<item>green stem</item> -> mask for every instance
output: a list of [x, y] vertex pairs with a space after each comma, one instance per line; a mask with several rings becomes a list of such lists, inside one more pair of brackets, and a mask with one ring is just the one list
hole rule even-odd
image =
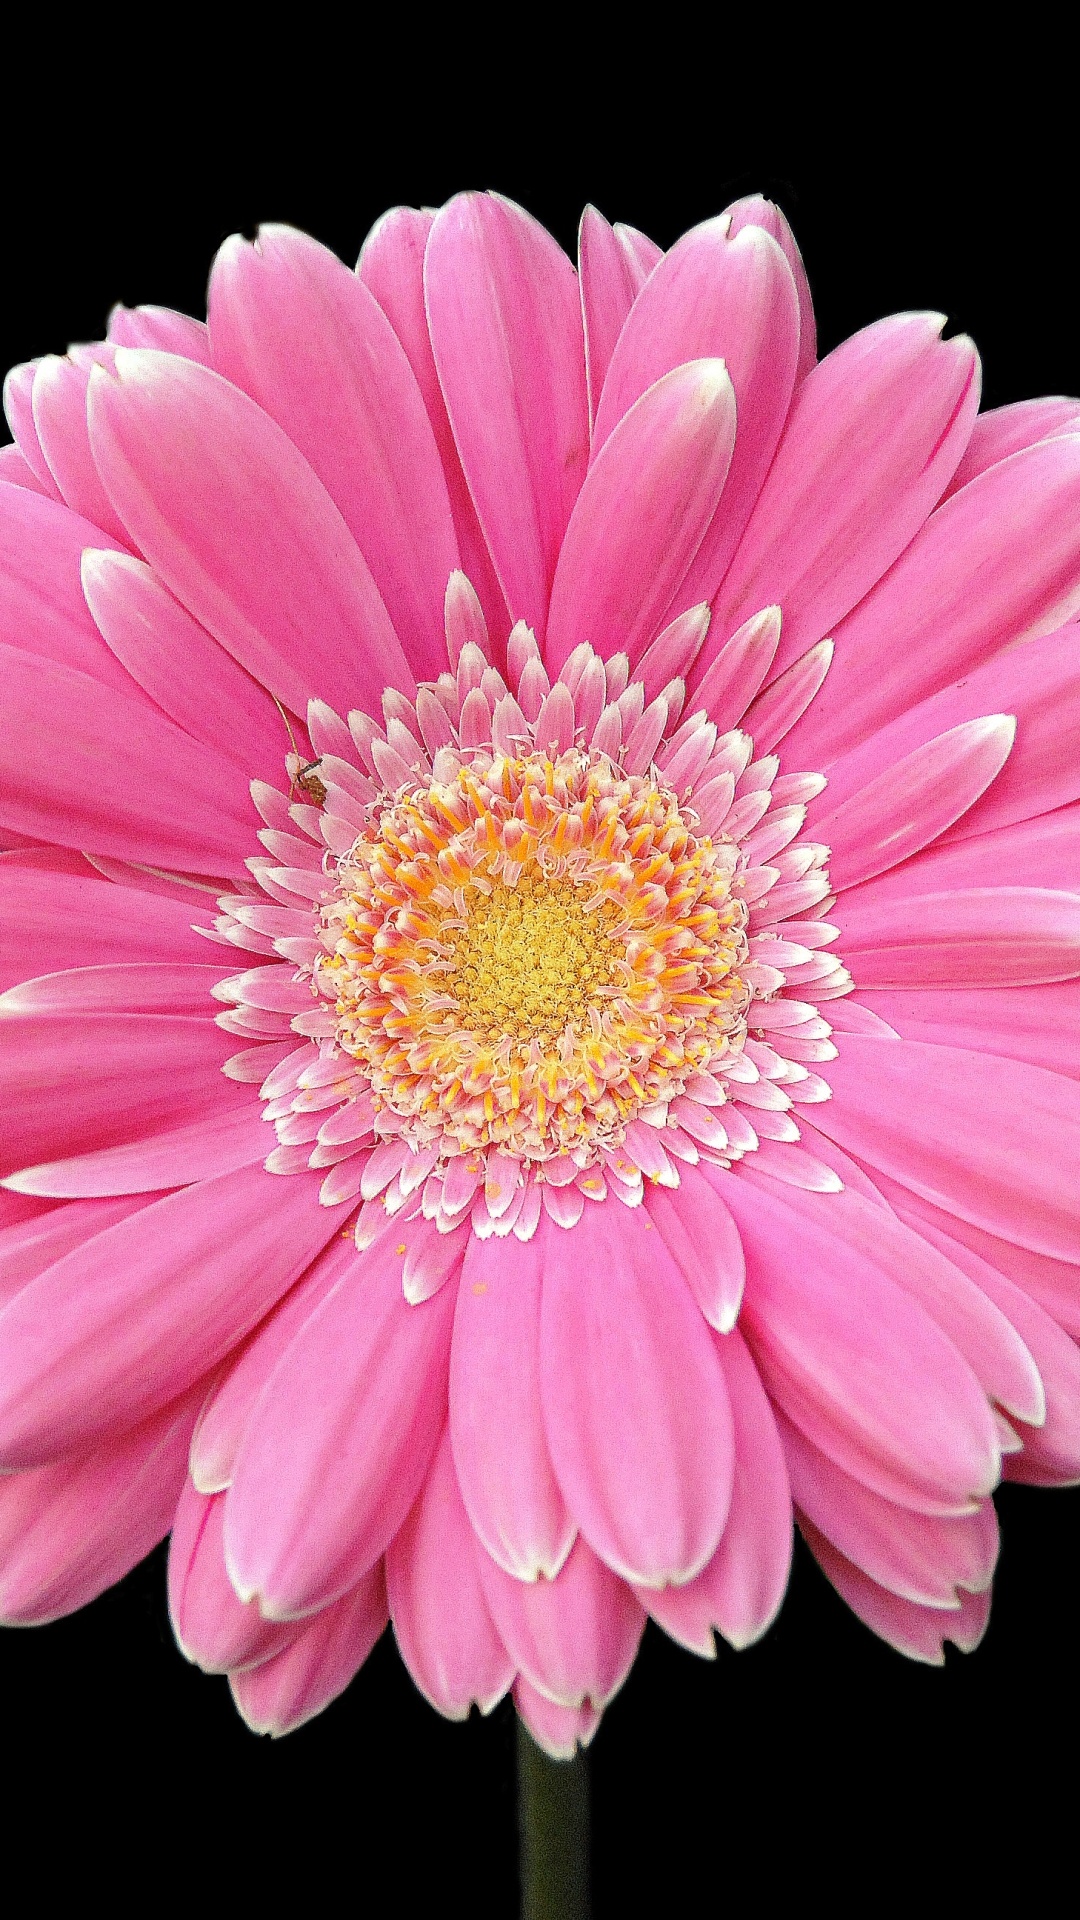
[[590, 1909], [590, 1805], [588, 1756], [581, 1751], [569, 1762], [548, 1759], [519, 1720], [517, 1732], [519, 1853], [521, 1889], [521, 1920], [588, 1920]]

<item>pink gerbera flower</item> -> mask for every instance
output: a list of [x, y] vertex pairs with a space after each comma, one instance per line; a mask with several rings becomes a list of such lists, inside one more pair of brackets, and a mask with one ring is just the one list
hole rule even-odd
[[373, 230], [355, 273], [291, 229], [225, 243], [211, 274], [209, 328], [155, 307], [113, 313], [107, 341], [11, 374], [0, 518], [5, 693], [0, 1291], [0, 1610], [13, 1623], [50, 1619], [90, 1600], [171, 1529], [170, 1600], [183, 1650], [230, 1683], [253, 1728], [284, 1732], [342, 1689], [388, 1619], [419, 1688], [451, 1717], [507, 1693], [548, 1752], [572, 1753], [627, 1674], [647, 1615], [697, 1653], [760, 1636], [781, 1604], [796, 1519], [830, 1581], [877, 1634], [923, 1661], [980, 1639], [997, 1549], [994, 1485], [1080, 1479], [1080, 1046], [1077, 1042], [1080, 630], [1080, 406], [1052, 399], [979, 416], [976, 351], [928, 314], [874, 324], [818, 364], [801, 258], [776, 208], [747, 199], [670, 250], [586, 213], [579, 273], [531, 218], [498, 196], [463, 195], [434, 215], [396, 209]]

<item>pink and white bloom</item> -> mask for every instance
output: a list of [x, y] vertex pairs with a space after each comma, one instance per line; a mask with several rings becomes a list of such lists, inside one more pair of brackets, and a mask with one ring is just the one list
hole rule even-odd
[[390, 1618], [409, 1671], [442, 1713], [486, 1711], [507, 1692], [548, 1751], [572, 1753], [627, 1675], [647, 1616], [698, 1654], [759, 1637], [782, 1602], [795, 1518], [829, 1579], [875, 1633], [927, 1662], [983, 1634], [998, 1543], [992, 1494], [1001, 1476], [1047, 1485], [1080, 1479], [1080, 624], [1080, 404], [1048, 399], [979, 416], [976, 350], [929, 313], [874, 324], [818, 362], [806, 275], [783, 215], [760, 198], [742, 201], [662, 253], [642, 235], [585, 213], [578, 272], [534, 220], [498, 196], [462, 195], [434, 215], [397, 208], [374, 228], [354, 274], [314, 241], [280, 226], [224, 244], [211, 273], [208, 326], [155, 307], [113, 312], [107, 341], [13, 371], [6, 392], [15, 446], [0, 453], [0, 597], [3, 667], [0, 1301], [0, 1613], [14, 1624], [55, 1618], [94, 1597], [171, 1529], [170, 1600], [183, 1651], [229, 1681], [251, 1726], [282, 1733], [340, 1692]]

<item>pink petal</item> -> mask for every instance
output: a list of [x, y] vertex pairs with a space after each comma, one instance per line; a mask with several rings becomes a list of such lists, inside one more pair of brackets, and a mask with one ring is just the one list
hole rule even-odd
[[739, 1232], [728, 1210], [708, 1182], [690, 1167], [681, 1172], [680, 1188], [673, 1194], [658, 1186], [649, 1188], [646, 1199], [649, 1215], [666, 1248], [690, 1286], [706, 1321], [720, 1332], [730, 1332], [737, 1318], [745, 1280], [745, 1265]]
[[590, 1702], [579, 1708], [567, 1708], [550, 1701], [519, 1675], [514, 1688], [514, 1699], [518, 1714], [527, 1727], [537, 1745], [552, 1759], [571, 1760], [579, 1748], [587, 1748], [599, 1727], [600, 1713]]
[[798, 751], [816, 765], [827, 763], [921, 700], [956, 681], [1005, 644], [1053, 632], [1080, 607], [1080, 435], [1074, 434], [1022, 452], [987, 472], [933, 514], [888, 575], [836, 631], [837, 661], [830, 689], [829, 710], [809, 715], [799, 736]]
[[16, 445], [5, 445], [0, 450], [0, 481], [25, 489], [48, 498], [54, 498], [54, 492], [45, 487]]
[[386, 1569], [390, 1610], [399, 1647], [416, 1685], [443, 1715], [464, 1721], [474, 1701], [485, 1714], [511, 1689], [516, 1668], [496, 1629], [480, 1582], [477, 1545], [458, 1491], [448, 1434], [444, 1434], [419, 1499], [388, 1551]]
[[31, 403], [38, 442], [66, 505], [110, 536], [127, 545], [127, 535], [103, 489], [91, 452], [87, 428], [86, 395], [91, 372], [95, 365], [112, 366], [113, 350], [109, 346], [73, 347], [66, 356], [46, 355], [36, 366]]
[[11, 368], [4, 378], [3, 399], [5, 416], [19, 450], [45, 494], [56, 501], [61, 498], [59, 490], [41, 448], [33, 418], [32, 395], [37, 363], [32, 361]]
[[62, 930], [66, 957], [85, 967], [111, 963], [205, 961], [207, 947], [191, 928], [192, 907], [180, 901], [105, 882], [83, 863], [82, 872], [51, 871], [40, 867], [16, 865], [12, 856], [0, 856], [0, 985], [2, 989], [56, 965], [58, 930]]
[[[139, 1210], [147, 1202], [130, 1198], [84, 1201], [61, 1206], [6, 1192], [0, 1193], [0, 1300], [7, 1301], [33, 1277], [108, 1226]], [[13, 1206], [21, 1209], [17, 1215], [10, 1212]]]
[[779, 1416], [795, 1506], [831, 1544], [879, 1585], [917, 1605], [954, 1609], [959, 1598], [957, 1586], [980, 1592], [989, 1586], [997, 1556], [997, 1533], [992, 1502], [986, 1501], [974, 1514], [953, 1518], [935, 1517], [900, 1507], [869, 1491], [814, 1448], [798, 1430]]
[[[7, 1172], [71, 1153], [116, 1145], [142, 1133], [195, 1122], [202, 1114], [250, 1106], [250, 1096], [226, 1080], [219, 1070], [235, 1043], [209, 1020], [169, 1014], [10, 1014], [4, 1022], [5, 1042], [0, 1058], [0, 1096], [5, 1116], [2, 1169]], [[79, 1060], [78, 1074], [70, 1072], [73, 1058]]]
[[92, 378], [88, 402], [92, 447], [104, 484], [124, 523], [162, 581], [233, 657], [294, 712], [303, 714], [312, 695], [345, 712], [358, 704], [370, 709], [387, 683], [411, 694], [415, 683], [370, 572], [327, 492], [290, 440], [252, 401], [214, 373], [171, 355], [119, 349], [114, 379], [99, 369]]
[[473, 1528], [490, 1555], [511, 1575], [526, 1580], [555, 1575], [570, 1547], [575, 1533], [552, 1468], [543, 1426], [540, 1390], [540, 1308], [545, 1239], [539, 1232], [528, 1242], [470, 1239], [456, 1308], [450, 1375], [450, 1428], [459, 1485]]
[[822, 640], [787, 667], [753, 702], [744, 716], [746, 729], [752, 736], [756, 755], [765, 754], [788, 734], [814, 700], [828, 673], [833, 659], [834, 649], [832, 640]]
[[190, 359], [207, 366], [212, 364], [207, 326], [180, 312], [156, 305], [142, 305], [130, 309], [119, 304], [110, 311], [107, 332], [109, 342], [117, 346], [158, 349]]
[[18, 1191], [61, 1198], [75, 1198], [157, 1192], [262, 1163], [272, 1147], [272, 1137], [262, 1119], [259, 1103], [252, 1101], [248, 1107], [204, 1115], [187, 1126], [146, 1136], [137, 1142], [37, 1165], [9, 1176], [9, 1183]]
[[351, 1231], [330, 1241], [316, 1256], [308, 1271], [265, 1319], [236, 1357], [200, 1412], [191, 1445], [191, 1474], [196, 1489], [205, 1494], [222, 1491], [231, 1484], [237, 1452], [253, 1409], [281, 1357], [324, 1298], [354, 1263], [355, 1253]]
[[202, 1387], [94, 1452], [22, 1472], [0, 1476], [0, 1619], [9, 1624], [39, 1624], [75, 1611], [125, 1575], [168, 1531], [184, 1477], [187, 1445]]
[[376, 224], [363, 245], [356, 272], [386, 313], [403, 347], [424, 400], [440, 454], [465, 573], [478, 594], [491, 631], [499, 637], [509, 624], [506, 606], [462, 468], [436, 369], [428, 327], [423, 284], [424, 254], [434, 214], [400, 206], [389, 211]]
[[[926, 1310], [901, 1289], [897, 1250], [886, 1241], [875, 1247], [870, 1234], [845, 1233], [853, 1208], [868, 1205], [851, 1192], [825, 1197], [770, 1191], [739, 1176], [707, 1170], [740, 1226], [747, 1259], [747, 1286], [740, 1323], [771, 1396], [823, 1452], [880, 1494], [921, 1511], [961, 1511], [995, 1484], [1000, 1464], [990, 1407], [971, 1370]], [[882, 1210], [867, 1208], [873, 1224], [886, 1220]], [[791, 1262], [791, 1245], [799, 1246], [798, 1264]]]
[[963, 1048], [1022, 1061], [1080, 1080], [1080, 986], [1075, 982], [1061, 982], [1017, 992], [1009, 987], [874, 992], [873, 1004], [904, 1039]]
[[706, 1658], [715, 1655], [714, 1626], [736, 1649], [748, 1646], [762, 1636], [778, 1612], [787, 1584], [792, 1552], [792, 1513], [787, 1471], [773, 1413], [753, 1361], [739, 1332], [734, 1331], [716, 1342], [731, 1400], [735, 1434], [735, 1467], [731, 1508], [716, 1554], [694, 1581], [656, 1591], [641, 1590], [640, 1596], [655, 1620], [678, 1642]]
[[1016, 728], [1012, 716], [996, 714], [964, 723], [914, 749], [841, 804], [815, 818], [815, 832], [830, 846], [829, 876], [837, 890], [853, 886], [904, 861], [932, 841], [966, 811], [997, 776], [1012, 749]]
[[544, 229], [517, 206], [497, 195], [461, 194], [437, 213], [427, 245], [423, 274], [434, 357], [461, 460], [513, 619], [524, 618], [542, 636], [556, 560], [585, 469], [588, 451], [588, 417], [581, 315], [576, 275], [565, 256]]
[[844, 962], [850, 967], [858, 988], [1019, 986], [1059, 981], [1080, 974], [1080, 895], [1030, 887], [991, 887], [927, 894], [913, 893], [904, 901], [850, 899], [836, 912], [844, 944]]
[[850, 1034], [841, 1039], [839, 1058], [828, 1066], [834, 1098], [815, 1110], [815, 1124], [846, 1149], [936, 1205], [998, 1235], [1056, 1258], [1080, 1261], [1076, 1200], [1077, 1170], [1080, 1165], [1080, 1090], [1074, 1082], [1036, 1067], [955, 1048], [907, 1040], [878, 1040]]
[[255, 1668], [230, 1675], [230, 1687], [238, 1709], [251, 1730], [277, 1737], [293, 1731], [318, 1714], [343, 1691], [368, 1656], [387, 1624], [385, 1585], [381, 1564], [368, 1573], [352, 1591], [305, 1623], [285, 1651]]
[[760, 227], [749, 226], [732, 236], [725, 215], [692, 229], [664, 256], [641, 291], [615, 346], [596, 417], [593, 460], [634, 402], [661, 377], [689, 361], [722, 358], [734, 390], [739, 428], [722, 510], [711, 525], [678, 597], [684, 607], [712, 598], [735, 552], [775, 453], [791, 401], [799, 349], [799, 303], [792, 272], [778, 243]]
[[598, 1707], [605, 1706], [625, 1680], [638, 1650], [646, 1615], [632, 1592], [579, 1537], [555, 1579], [516, 1580], [484, 1554], [479, 1557], [483, 1589], [496, 1626], [515, 1666], [538, 1691], [561, 1706], [581, 1708], [588, 1699]]
[[1017, 402], [980, 413], [974, 423], [970, 440], [945, 494], [947, 498], [987, 469], [1015, 453], [1044, 440], [1080, 429], [1080, 403], [1075, 399], [1057, 396]]
[[246, 783], [239, 769], [189, 738], [152, 709], [141, 694], [107, 687], [82, 673], [10, 647], [0, 646], [6, 705], [0, 819], [24, 833], [120, 859], [214, 875], [242, 875], [253, 829]]
[[144, 1417], [219, 1364], [291, 1285], [326, 1236], [326, 1217], [316, 1205], [312, 1179], [304, 1174], [276, 1184], [268, 1206], [268, 1182], [261, 1168], [227, 1174], [178, 1191], [119, 1222], [45, 1270], [15, 1297], [0, 1316], [3, 1385], [0, 1394], [0, 1447], [5, 1464], [14, 1467], [45, 1463]]
[[614, 347], [636, 296], [648, 275], [648, 269], [594, 206], [585, 207], [579, 229], [579, 272], [584, 328], [590, 423], [595, 421], [598, 403]]
[[733, 1467], [730, 1407], [710, 1334], [678, 1270], [654, 1235], [646, 1237], [642, 1212], [589, 1207], [571, 1233], [561, 1234], [541, 1220], [544, 1267], [541, 1325], [541, 1384], [546, 1432], [555, 1470], [571, 1513], [596, 1552], [622, 1577], [650, 1586], [692, 1578], [714, 1553], [728, 1510]]
[[580, 643], [589, 642], [604, 659], [624, 648], [634, 661], [657, 630], [717, 508], [735, 443], [735, 404], [730, 382], [721, 361], [699, 360], [673, 370], [647, 390], [619, 423], [591, 469], [575, 505], [558, 561], [551, 598], [545, 659], [554, 673]]
[[883, 1640], [908, 1657], [924, 1663], [939, 1666], [944, 1665], [944, 1643], [947, 1639], [964, 1652], [972, 1652], [984, 1634], [989, 1614], [989, 1592], [964, 1596], [957, 1610], [921, 1607], [902, 1599], [877, 1584], [835, 1550], [808, 1522], [802, 1521], [800, 1527], [827, 1577], [859, 1619]]
[[240, 766], [246, 775], [280, 780], [290, 742], [285, 723], [270, 697], [162, 586], [149, 567], [131, 556], [87, 549], [82, 556], [82, 588], [88, 606], [113, 655], [159, 708], [189, 736]]
[[446, 1417], [446, 1382], [455, 1291], [447, 1287], [420, 1306], [408, 1306], [401, 1293], [401, 1249], [390, 1231], [356, 1261], [296, 1335], [253, 1411], [238, 1452], [226, 1512], [226, 1551], [231, 1576], [242, 1599], [257, 1595], [267, 1617], [282, 1618], [310, 1612], [345, 1592], [379, 1559], [406, 1516], [426, 1475]]
[[249, 395], [282, 427], [322, 481], [361, 549], [417, 678], [434, 678], [446, 665], [441, 611], [448, 576], [459, 564], [457, 541], [438, 449], [419, 388], [405, 352], [374, 294], [329, 251], [307, 236], [285, 226], [264, 225], [253, 246], [237, 235], [226, 241], [216, 257], [209, 288], [210, 335], [216, 369]]
[[24, 980], [4, 992], [0, 1005], [5, 1014], [129, 1013], [137, 1012], [207, 1016], [210, 1012], [210, 996], [222, 973], [222, 966], [163, 961], [154, 965], [141, 962], [77, 967]]
[[276, 1654], [296, 1636], [296, 1626], [264, 1621], [254, 1603], [242, 1604], [229, 1581], [224, 1562], [222, 1537], [224, 1496], [204, 1497], [187, 1481], [183, 1487], [172, 1528], [168, 1569], [169, 1611], [174, 1633], [185, 1656], [207, 1672], [218, 1673], [253, 1665]]
[[788, 221], [778, 206], [759, 195], [752, 195], [732, 203], [725, 211], [731, 218], [730, 234], [734, 238], [748, 225], [760, 226], [777, 242], [783, 252], [794, 277], [799, 302], [800, 324], [799, 358], [796, 379], [799, 383], [816, 364], [816, 328], [809, 286], [802, 257]]
[[102, 639], [85, 601], [80, 577], [81, 557], [86, 547], [110, 544], [100, 531], [63, 505], [22, 489], [0, 484], [0, 639], [85, 674], [133, 698], [139, 697], [127, 672]]
[[977, 363], [972, 345], [962, 337], [940, 342], [941, 316], [909, 314], [878, 322], [842, 344], [809, 374], [796, 393], [781, 444], [714, 610], [714, 633], [718, 641], [763, 605], [780, 603], [785, 614], [780, 664], [798, 657], [862, 597], [909, 542], [936, 502], [966, 443], [978, 401]]

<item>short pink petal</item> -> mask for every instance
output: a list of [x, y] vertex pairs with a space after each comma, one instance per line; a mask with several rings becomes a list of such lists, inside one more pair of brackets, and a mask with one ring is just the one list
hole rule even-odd
[[544, 1265], [541, 1328], [541, 1387], [547, 1436], [556, 1473], [571, 1513], [596, 1552], [622, 1576], [650, 1586], [692, 1578], [715, 1552], [730, 1502], [733, 1450], [730, 1406], [710, 1334], [684, 1281], [655, 1234], [646, 1235], [644, 1214], [609, 1206], [588, 1208], [569, 1234], [541, 1220]]
[[738, 1330], [716, 1341], [731, 1401], [735, 1435], [735, 1466], [731, 1508], [719, 1546], [711, 1561], [690, 1584], [655, 1591], [641, 1590], [641, 1597], [655, 1620], [680, 1644], [709, 1658], [714, 1652], [713, 1628], [740, 1650], [760, 1638], [777, 1614], [786, 1588], [792, 1552], [792, 1519], [788, 1475], [773, 1413], [753, 1360]]
[[449, 498], [434, 434], [406, 353], [374, 294], [325, 247], [289, 226], [263, 225], [253, 246], [237, 235], [226, 241], [216, 257], [209, 288], [210, 335], [216, 369], [251, 396], [286, 432], [328, 490], [365, 557], [417, 678], [435, 678], [446, 664], [441, 611], [447, 578], [460, 563]]
[[37, 476], [16, 445], [6, 445], [0, 448], [0, 481], [19, 487], [52, 499], [54, 495]]
[[519, 207], [497, 195], [461, 194], [441, 209], [432, 225], [424, 265], [427, 308], [436, 365], [463, 466], [513, 619], [524, 618], [542, 636], [557, 558], [588, 456], [588, 416], [581, 314], [576, 274], [556, 242]]
[[553, 1472], [544, 1431], [540, 1390], [540, 1309], [545, 1240], [539, 1233], [527, 1242], [470, 1239], [456, 1308], [450, 1375], [450, 1428], [459, 1483], [473, 1527], [492, 1558], [520, 1580], [554, 1575], [565, 1558], [575, 1532]]
[[94, 1452], [20, 1473], [0, 1476], [0, 1619], [9, 1624], [37, 1624], [76, 1611], [124, 1576], [168, 1532], [184, 1477], [187, 1446], [201, 1391], [201, 1387]]
[[91, 371], [95, 365], [112, 366], [113, 352], [109, 346], [73, 347], [66, 356], [47, 355], [37, 364], [33, 386], [32, 403], [37, 438], [61, 494], [68, 506], [106, 533], [126, 545], [128, 536], [103, 488], [91, 454], [87, 427], [86, 398]]
[[170, 355], [120, 349], [114, 378], [98, 369], [88, 393], [91, 442], [104, 484], [125, 525], [160, 579], [232, 656], [295, 713], [304, 714], [313, 695], [344, 712], [357, 705], [372, 707], [387, 683], [411, 694], [415, 683], [369, 569], [323, 484], [277, 424], [238, 389], [203, 367]]
[[941, 343], [941, 316], [912, 314], [881, 321], [852, 337], [817, 365], [798, 388], [781, 444], [713, 612], [717, 642], [764, 605], [779, 603], [785, 616], [779, 663], [797, 658], [861, 598], [902, 551], [932, 509], [965, 446], [978, 401], [977, 363], [971, 343], [960, 337]]
[[624, 1682], [637, 1651], [645, 1623], [645, 1612], [629, 1587], [602, 1562], [581, 1537], [556, 1577], [524, 1581], [513, 1578], [484, 1554], [480, 1561], [483, 1589], [497, 1627], [516, 1668], [540, 1692], [564, 1707], [582, 1707], [587, 1699], [602, 1708]]
[[296, 1634], [295, 1626], [265, 1621], [253, 1602], [242, 1604], [232, 1587], [225, 1568], [222, 1539], [224, 1496], [204, 1497], [187, 1481], [183, 1487], [172, 1528], [168, 1568], [169, 1611], [174, 1633], [185, 1656], [209, 1673], [223, 1673], [255, 1664], [278, 1653]]
[[590, 1702], [579, 1708], [567, 1708], [550, 1701], [520, 1675], [514, 1686], [514, 1699], [518, 1714], [527, 1727], [537, 1745], [551, 1758], [558, 1760], [571, 1760], [577, 1751], [588, 1747], [599, 1725], [600, 1713]]
[[[846, 1232], [846, 1214], [864, 1206], [873, 1222], [886, 1217], [853, 1194], [817, 1196], [765, 1190], [763, 1184], [708, 1169], [739, 1223], [747, 1259], [747, 1288], [740, 1323], [772, 1397], [828, 1457], [886, 1497], [928, 1512], [961, 1508], [996, 1484], [1000, 1464], [990, 1407], [972, 1371], [926, 1310], [901, 1289], [897, 1251], [887, 1244], [868, 1249], [860, 1215], [856, 1232]], [[800, 1247], [797, 1265], [789, 1255], [793, 1243]]]
[[99, 1437], [142, 1418], [219, 1364], [291, 1285], [326, 1237], [326, 1216], [315, 1202], [314, 1175], [276, 1182], [268, 1205], [268, 1178], [259, 1167], [217, 1177], [171, 1194], [112, 1226], [38, 1275], [0, 1314], [2, 1381], [0, 1397], [0, 1454], [8, 1466], [37, 1465], [91, 1444]]
[[348, 1593], [307, 1622], [285, 1650], [259, 1666], [230, 1675], [230, 1685], [236, 1705], [249, 1728], [277, 1738], [294, 1730], [321, 1712], [347, 1686], [383, 1632], [388, 1618], [383, 1571], [379, 1564]]
[[799, 304], [793, 274], [778, 243], [760, 227], [751, 225], [732, 235], [725, 215], [685, 233], [652, 272], [617, 340], [596, 416], [593, 459], [633, 403], [661, 377], [684, 363], [705, 358], [722, 358], [732, 384], [738, 416], [738, 435], [722, 505], [677, 596], [682, 607], [712, 598], [737, 547], [775, 453], [791, 401], [799, 349]]
[[911, 1040], [882, 1040], [849, 1034], [841, 1038], [839, 1058], [828, 1066], [834, 1099], [815, 1109], [814, 1124], [851, 1152], [928, 1200], [990, 1231], [1052, 1257], [1080, 1260], [1077, 1190], [1080, 1165], [1080, 1090], [1074, 1081], [1023, 1063]]
[[680, 1168], [680, 1185], [676, 1193], [651, 1185], [646, 1194], [647, 1211], [668, 1252], [685, 1277], [708, 1323], [721, 1332], [728, 1332], [735, 1324], [744, 1291], [745, 1269], [741, 1239], [731, 1214], [705, 1178], [692, 1167]]
[[91, 676], [110, 687], [138, 698], [127, 672], [102, 639], [85, 601], [80, 574], [82, 552], [90, 545], [108, 545], [106, 536], [80, 516], [58, 502], [10, 485], [0, 485], [0, 640]]
[[465, 1720], [473, 1702], [486, 1714], [511, 1689], [516, 1667], [498, 1634], [480, 1582], [477, 1545], [458, 1488], [448, 1434], [444, 1434], [419, 1498], [387, 1553], [386, 1571], [390, 1611], [401, 1655], [418, 1687], [440, 1712], [455, 1720]]
[[139, 689], [127, 694], [79, 672], [12, 647], [0, 646], [6, 705], [0, 819], [21, 832], [118, 859], [214, 875], [242, 875], [252, 836], [250, 799], [241, 770], [187, 736], [151, 708]]
[[648, 389], [620, 421], [591, 468], [574, 508], [559, 557], [551, 597], [546, 656], [554, 673], [580, 643], [589, 642], [604, 659], [621, 650], [635, 660], [655, 634], [717, 508], [735, 444], [735, 405], [730, 381], [720, 360], [699, 360], [673, 370]]
[[312, 1611], [347, 1590], [380, 1558], [410, 1509], [430, 1465], [446, 1416], [447, 1373], [455, 1292], [449, 1285], [417, 1307], [402, 1298], [400, 1245], [391, 1231], [355, 1261], [290, 1344], [253, 1412], [238, 1451], [226, 1512], [226, 1550], [231, 1576], [243, 1599], [256, 1594], [269, 1617], [289, 1617]]

